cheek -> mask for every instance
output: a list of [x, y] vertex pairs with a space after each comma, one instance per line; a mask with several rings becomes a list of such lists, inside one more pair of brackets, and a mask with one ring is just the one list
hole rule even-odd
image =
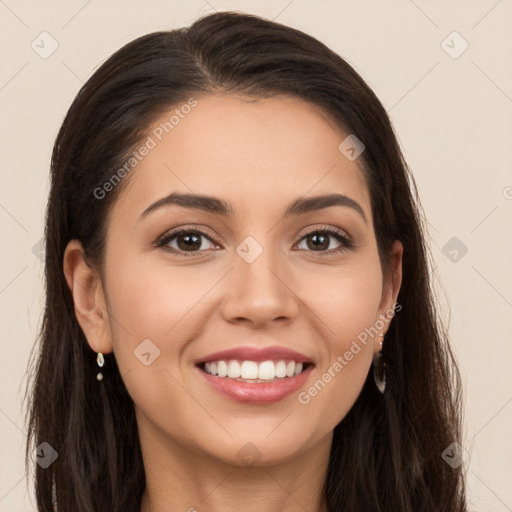
[[[109, 279], [106, 287], [114, 352], [123, 379], [134, 402], [147, 411], [161, 407], [162, 401], [168, 401], [167, 405], [178, 409], [191, 405], [179, 385], [184, 365], [190, 358], [183, 355], [193, 340], [199, 338], [208, 318], [212, 313], [209, 293], [219, 281], [218, 275], [206, 266], [182, 266], [176, 265], [172, 268], [167, 264], [135, 256], [131, 258], [127, 256], [122, 259], [112, 257], [108, 273]], [[174, 390], [165, 399], [162, 395], [162, 389]]]
[[312, 417], [324, 417], [326, 428], [334, 428], [348, 412], [358, 398], [368, 374], [371, 365], [374, 343], [380, 340], [375, 329], [382, 292], [382, 276], [378, 258], [369, 255], [353, 266], [341, 267], [328, 274], [318, 274], [315, 281], [304, 278], [300, 288], [303, 292], [304, 302], [315, 314], [311, 316], [315, 324], [315, 336], [322, 355], [319, 366], [315, 369], [315, 377], [309, 387], [303, 389], [298, 399]]
[[183, 352], [191, 339], [197, 336], [202, 324], [200, 318], [205, 295], [218, 279], [210, 273], [202, 272], [191, 267], [171, 270], [168, 266], [146, 262], [141, 258], [126, 259], [110, 269], [107, 291], [114, 352], [122, 378], [131, 397], [137, 407], [138, 413], [150, 418], [152, 423], [170, 428], [168, 419], [169, 411], [180, 411], [184, 413], [173, 422], [174, 434], [185, 437], [191, 424], [204, 416], [184, 388], [180, 364]]
[[382, 276], [378, 258], [371, 254], [365, 254], [353, 259], [353, 264], [341, 265], [327, 270], [323, 269], [317, 270], [314, 274], [305, 272], [301, 273], [295, 289], [300, 290], [300, 298], [318, 317], [318, 326], [321, 330], [324, 340], [329, 340], [330, 350], [345, 351], [348, 343], [369, 328], [374, 325], [378, 317], [378, 311], [382, 296]]
[[112, 313], [114, 330], [119, 334], [118, 345], [119, 350], [125, 350], [126, 339], [139, 343], [146, 338], [153, 338], [157, 344], [168, 338], [181, 329], [186, 322], [182, 322], [192, 309], [200, 305], [201, 299], [216, 281], [211, 274], [192, 267], [186, 267], [171, 269], [165, 265], [151, 263], [145, 264], [139, 260], [132, 263], [128, 260], [111, 272], [107, 290], [109, 301], [109, 309]]

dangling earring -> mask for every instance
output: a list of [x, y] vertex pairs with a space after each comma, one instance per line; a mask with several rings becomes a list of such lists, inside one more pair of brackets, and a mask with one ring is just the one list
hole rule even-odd
[[[101, 369], [104, 365], [104, 357], [102, 353], [100, 352], [98, 352], [96, 360], [98, 365]], [[100, 371], [97, 375], [97, 380], [99, 381], [103, 380], [103, 375]]]
[[385, 364], [383, 360], [382, 351], [382, 347], [384, 336], [381, 332], [380, 336], [383, 338], [380, 342], [381, 347], [378, 353], [373, 359], [373, 365], [374, 379], [377, 387], [380, 393], [384, 393], [386, 385], [385, 368]]

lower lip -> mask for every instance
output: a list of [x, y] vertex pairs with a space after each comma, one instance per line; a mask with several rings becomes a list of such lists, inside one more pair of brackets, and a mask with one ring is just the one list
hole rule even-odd
[[198, 370], [206, 380], [211, 387], [222, 394], [236, 401], [248, 403], [270, 403], [279, 401], [296, 391], [302, 386], [308, 378], [314, 366], [310, 365], [300, 374], [292, 377], [288, 377], [265, 383], [254, 383], [238, 381], [236, 379], [220, 377], [212, 375], [199, 368]]

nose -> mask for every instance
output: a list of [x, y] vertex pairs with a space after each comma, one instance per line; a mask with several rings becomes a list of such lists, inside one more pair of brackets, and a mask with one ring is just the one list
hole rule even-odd
[[276, 321], [285, 322], [295, 317], [299, 310], [298, 298], [294, 290], [292, 275], [289, 268], [284, 261], [278, 263], [277, 259], [271, 255], [272, 251], [266, 249], [256, 260], [250, 263], [237, 255], [235, 257], [234, 267], [228, 275], [225, 297], [222, 306], [222, 315], [227, 322], [244, 322], [252, 324], [256, 327], [263, 327]]

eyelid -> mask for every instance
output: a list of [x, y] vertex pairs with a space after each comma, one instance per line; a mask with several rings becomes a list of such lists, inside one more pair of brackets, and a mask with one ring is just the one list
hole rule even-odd
[[318, 227], [317, 225], [316, 225], [309, 229], [304, 233], [301, 235], [301, 239], [305, 236], [306, 236], [312, 233], [321, 232], [327, 232], [331, 234], [335, 234], [346, 237], [346, 238], [351, 239], [353, 238], [348, 234], [348, 232], [347, 231], [340, 228], [329, 226]]

